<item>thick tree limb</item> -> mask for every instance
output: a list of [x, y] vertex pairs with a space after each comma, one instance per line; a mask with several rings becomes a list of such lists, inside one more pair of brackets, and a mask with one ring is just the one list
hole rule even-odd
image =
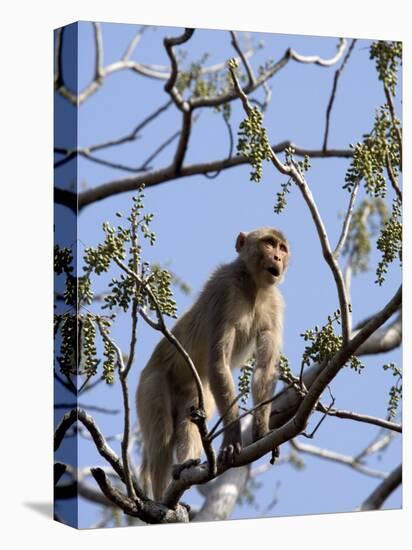
[[229, 518], [239, 498], [245, 489], [246, 484], [249, 477], [250, 466], [245, 466], [228, 470], [212, 483], [211, 487], [207, 491], [205, 501], [201, 508], [196, 514], [193, 520], [194, 522], [223, 520]]
[[[75, 211], [78, 203], [79, 210], [96, 202], [124, 192], [133, 191], [143, 183], [149, 187], [195, 175], [219, 171], [249, 163], [248, 157], [240, 156], [183, 166], [177, 174], [172, 164], [165, 168], [140, 175], [111, 181], [82, 192], [78, 194], [55, 187], [55, 202], [66, 206]], [[325, 151], [314, 149], [309, 149], [298, 146], [289, 141], [283, 141], [271, 147], [275, 154], [281, 152], [288, 147], [294, 147], [296, 156], [303, 156], [307, 155], [313, 158], [350, 158], [354, 155], [351, 149], [337, 149]]]
[[[384, 353], [392, 350], [400, 346], [402, 342], [402, 316], [400, 313], [392, 323], [387, 326], [381, 328], [374, 333], [361, 345], [357, 351], [357, 355], [366, 355]], [[353, 331], [355, 335], [358, 331]]]
[[369, 496], [362, 504], [359, 509], [360, 511], [376, 510], [381, 508], [385, 501], [397, 488], [401, 484], [402, 480], [402, 463], [397, 467], [392, 472]]

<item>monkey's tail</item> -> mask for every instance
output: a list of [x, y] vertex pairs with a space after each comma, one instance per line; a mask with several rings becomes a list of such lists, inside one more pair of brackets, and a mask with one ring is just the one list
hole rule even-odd
[[152, 493], [153, 499], [160, 501], [168, 484], [171, 479], [171, 474], [173, 458], [173, 422], [170, 390], [165, 385], [165, 380], [154, 372], [143, 372], [140, 381], [137, 394], [137, 405], [143, 439], [143, 455], [140, 476], [142, 487], [146, 494]]

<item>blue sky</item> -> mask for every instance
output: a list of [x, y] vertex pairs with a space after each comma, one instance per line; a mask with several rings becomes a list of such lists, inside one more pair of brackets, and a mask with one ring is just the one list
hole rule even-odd
[[[282, 289], [286, 303], [284, 352], [294, 370], [298, 372], [304, 344], [300, 334], [305, 329], [322, 324], [338, 306], [337, 295], [332, 276], [322, 257], [319, 243], [310, 214], [297, 189], [292, 190], [285, 212], [279, 216], [272, 213], [276, 195], [284, 178], [266, 164], [261, 184], [249, 182], [249, 167], [245, 165], [221, 173], [215, 180], [195, 176], [156, 186], [146, 191], [146, 209], [155, 214], [153, 228], [158, 236], [156, 246], [143, 249], [148, 261], [165, 263], [193, 288], [192, 295], [186, 296], [176, 289], [179, 313], [189, 307], [213, 268], [218, 264], [235, 258], [234, 243], [238, 232], [266, 225], [278, 227], [290, 238], [292, 261]], [[339, 465], [304, 456], [306, 467], [302, 472], [287, 466], [274, 467], [256, 480], [262, 485], [256, 492], [256, 506], [236, 507], [233, 517], [260, 517], [276, 493], [277, 502], [271, 516], [352, 511], [379, 482]], [[272, 99], [264, 120], [272, 144], [289, 138], [301, 147], [321, 148], [327, 104], [336, 67], [325, 68], [291, 62], [270, 81], [273, 90]], [[167, 99], [163, 89], [164, 81], [146, 79], [131, 72], [121, 71], [107, 77], [103, 86], [79, 108], [78, 145], [84, 147], [124, 135]], [[372, 127], [376, 107], [384, 102], [382, 86], [377, 80], [373, 63], [369, 59], [369, 40], [359, 40], [341, 78], [332, 116], [329, 143], [330, 147], [347, 148]], [[337, 407], [384, 418], [392, 377], [381, 368], [384, 363], [401, 361], [400, 349], [387, 355], [365, 358], [366, 368], [361, 376], [345, 368], [332, 385]], [[333, 246], [339, 237], [342, 220], [338, 216], [347, 208], [348, 194], [342, 187], [348, 160], [313, 160], [308, 179]], [[100, 157], [135, 166], [180, 127], [180, 114], [173, 107], [147, 128], [141, 139], [129, 144], [99, 152]], [[374, 253], [371, 258], [371, 271], [354, 278], [351, 287], [354, 323], [376, 311], [392, 296], [399, 284], [400, 270], [395, 264], [382, 288], [374, 284], [374, 270], [380, 256]], [[185, 163], [224, 158], [228, 151], [228, 137], [221, 115], [204, 111], [195, 126]], [[253, 33], [253, 38], [265, 44], [251, 60], [255, 69], [268, 58], [279, 59], [289, 46], [306, 55], [334, 56], [338, 39]], [[311, 443], [349, 455], [358, 453], [376, 435], [377, 429], [347, 421], [328, 418]], [[127, 212], [133, 193], [125, 193], [87, 207], [79, 216], [79, 238], [85, 245], [96, 245], [102, 237], [101, 224], [105, 219], [117, 224], [116, 211]], [[206, 51], [210, 54], [207, 65], [233, 57], [229, 34], [224, 31], [197, 30], [185, 48], [188, 52], [185, 63], [199, 60]], [[133, 56], [139, 62], [168, 65], [168, 59], [162, 45], [162, 37], [180, 34], [180, 28], [159, 28], [146, 31]], [[102, 24], [105, 65], [119, 59], [138, 28], [132, 25]], [[79, 23], [79, 90], [93, 77], [93, 33], [91, 23]], [[129, 174], [80, 159], [78, 165], [79, 186], [93, 187]], [[160, 336], [140, 322], [137, 357], [130, 383], [131, 391], [136, 386], [139, 371], [145, 364]], [[80, 399], [85, 403], [121, 407], [119, 386], [108, 387], [102, 385]], [[369, 461], [369, 466], [386, 471], [393, 469], [400, 461], [401, 443], [398, 437], [388, 450]], [[79, 439], [79, 466], [102, 464], [101, 460], [90, 443]], [[81, 499], [79, 506], [79, 525], [85, 528], [98, 519], [101, 510]], [[121, 417], [94, 413], [95, 418], [106, 435], [121, 432]], [[126, 350], [130, 329], [127, 316], [120, 315], [112, 336]], [[166, 167], [174, 153], [173, 144], [156, 159], [154, 168]], [[56, 182], [60, 187], [68, 184], [71, 166], [67, 165], [56, 173]], [[235, 132], [244, 115], [239, 105], [233, 104], [232, 125]], [[398, 489], [385, 504], [387, 508], [400, 507], [402, 494]], [[201, 497], [193, 490], [185, 498], [188, 502], [201, 503]], [[66, 100], [56, 95], [56, 108], [67, 109]], [[58, 132], [59, 146], [66, 147], [67, 134]], [[57, 220], [68, 217], [63, 206], [56, 209]], [[102, 278], [96, 281], [95, 292], [105, 290]]]

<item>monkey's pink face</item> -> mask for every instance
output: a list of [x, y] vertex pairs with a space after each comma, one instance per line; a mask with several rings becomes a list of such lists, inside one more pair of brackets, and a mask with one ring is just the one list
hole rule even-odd
[[287, 267], [289, 255], [288, 245], [284, 241], [273, 235], [268, 235], [260, 239], [259, 246], [261, 254], [261, 261], [260, 266], [264, 273], [264, 279], [269, 284], [274, 284], [279, 280]]

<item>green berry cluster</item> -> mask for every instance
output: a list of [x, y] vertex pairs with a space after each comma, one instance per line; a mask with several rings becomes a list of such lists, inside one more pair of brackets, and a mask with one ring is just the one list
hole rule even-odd
[[[336, 335], [334, 331], [334, 323], [341, 324], [341, 313], [339, 309], [331, 315], [328, 316], [328, 322], [321, 329], [317, 326], [313, 329], [308, 329], [301, 335], [305, 341], [312, 342], [305, 348], [302, 359], [302, 366], [309, 366], [311, 362], [319, 364], [330, 361], [333, 357], [342, 347], [343, 339], [341, 335]], [[360, 373], [364, 366], [356, 356], [351, 356], [346, 365], [357, 372]]]
[[[157, 266], [151, 268], [147, 262], [141, 263], [141, 247], [139, 243], [140, 235], [152, 245], [156, 242], [156, 234], [150, 230], [150, 225], [154, 218], [153, 214], [144, 214], [143, 185], [133, 199], [133, 204], [125, 228], [121, 225], [115, 228], [107, 222], [103, 223], [104, 241], [95, 247], [86, 247], [84, 254], [84, 275], [75, 278], [71, 273], [73, 269], [73, 256], [70, 249], [55, 247], [55, 269], [57, 274], [66, 273], [65, 303], [74, 307], [74, 312], [69, 312], [55, 316], [55, 336], [61, 335], [60, 352], [57, 359], [61, 372], [68, 376], [83, 375], [89, 377], [95, 375], [100, 362], [97, 358], [96, 341], [96, 323], [100, 324], [107, 333], [115, 314], [108, 317], [95, 314], [87, 310], [83, 313], [84, 303], [92, 304], [93, 294], [91, 286], [91, 274], [100, 275], [108, 271], [113, 264], [123, 270], [119, 276], [112, 278], [102, 309], [110, 309], [119, 308], [126, 312], [132, 303], [140, 307], [146, 306], [156, 309], [151, 302], [149, 288], [162, 314], [176, 317], [176, 303], [173, 298], [171, 287], [172, 277], [168, 271]], [[114, 373], [117, 362], [115, 347], [106, 339], [102, 337], [104, 348], [103, 353], [104, 359], [102, 377], [109, 383], [114, 383]], [[123, 218], [122, 213], [116, 212], [117, 217]]]
[[239, 155], [243, 155], [247, 157], [253, 169], [250, 175], [251, 181], [259, 182], [262, 178], [263, 170], [262, 166], [264, 160], [270, 160], [272, 153], [266, 130], [262, 125], [263, 121], [263, 116], [258, 107], [253, 107], [249, 112], [247, 118], [240, 123], [238, 134], [239, 137], [237, 147], [237, 151]]
[[388, 420], [393, 420], [397, 413], [402, 396], [402, 382], [403, 378], [401, 370], [397, 368], [394, 363], [391, 363], [383, 365], [383, 369], [385, 370], [391, 371], [393, 376], [397, 378], [396, 384], [392, 385], [389, 391], [389, 400], [387, 409], [388, 413]]
[[391, 216], [389, 218], [386, 222], [377, 241], [377, 247], [382, 254], [382, 259], [379, 263], [376, 271], [377, 277], [376, 281], [380, 286], [384, 282], [386, 274], [388, 270], [389, 264], [398, 259], [401, 265], [402, 263], [402, 224], [401, 219], [402, 215], [400, 198], [396, 198], [393, 203]]
[[345, 183], [343, 187], [351, 191], [354, 185], [359, 181], [364, 180], [367, 193], [372, 196], [384, 198], [387, 190], [385, 173], [387, 166], [388, 157], [395, 177], [399, 175], [400, 155], [399, 144], [396, 133], [396, 127], [400, 124], [398, 120], [392, 121], [388, 106], [384, 105], [377, 110], [374, 127], [371, 132], [363, 136], [363, 141], [351, 146], [354, 152], [351, 164], [345, 176]]
[[61, 275], [63, 273], [70, 274], [73, 270], [73, 266], [71, 265], [73, 261], [73, 255], [71, 249], [66, 247], [61, 249], [60, 246], [56, 244], [54, 247], [54, 271], [57, 275]]
[[240, 374], [238, 380], [238, 391], [242, 394], [241, 401], [244, 405], [246, 405], [251, 389], [251, 381], [255, 364], [255, 357], [251, 357], [240, 369]]
[[[103, 371], [102, 378], [109, 384], [113, 384], [115, 380], [114, 376], [117, 362], [116, 351], [112, 344], [108, 340], [104, 339], [103, 342], [104, 346], [103, 355], [105, 359], [103, 363]], [[111, 325], [111, 320], [107, 318], [102, 318], [100, 322], [105, 333], [109, 336], [109, 332]]]
[[95, 343], [96, 337], [96, 329], [94, 315], [88, 313], [79, 317], [79, 334], [81, 335], [80, 342], [81, 370], [83, 375], [90, 376], [96, 375], [97, 370], [97, 366], [99, 362], [96, 356], [96, 347]]
[[370, 58], [371, 60], [375, 59], [377, 72], [380, 80], [384, 82], [385, 85], [394, 96], [396, 92], [397, 79], [399, 67], [402, 63], [402, 42], [396, 41], [377, 41], [372, 44], [370, 50]]

